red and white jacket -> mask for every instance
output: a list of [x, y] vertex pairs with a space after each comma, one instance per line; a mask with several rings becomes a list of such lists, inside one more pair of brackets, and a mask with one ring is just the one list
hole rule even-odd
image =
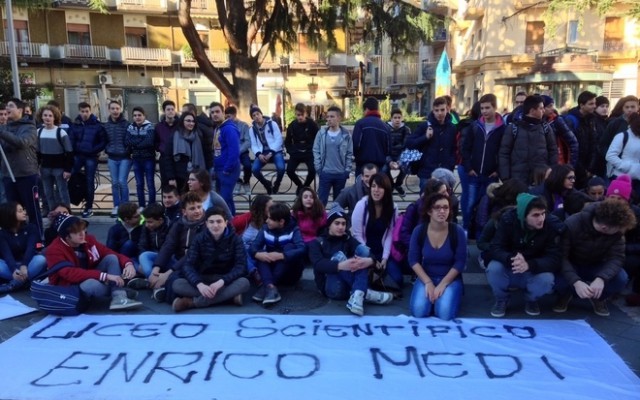
[[131, 259], [112, 250], [97, 241], [93, 235], [86, 234], [86, 243], [83, 244], [88, 260], [88, 268], [81, 268], [79, 260], [74, 251], [66, 242], [59, 237], [54, 240], [46, 249], [47, 268], [50, 269], [61, 263], [70, 265], [49, 276], [49, 283], [54, 285], [67, 286], [80, 283], [89, 279], [95, 279], [104, 282], [107, 280], [107, 274], [96, 269], [97, 265], [108, 255], [114, 255], [118, 257], [119, 263], [122, 269]]

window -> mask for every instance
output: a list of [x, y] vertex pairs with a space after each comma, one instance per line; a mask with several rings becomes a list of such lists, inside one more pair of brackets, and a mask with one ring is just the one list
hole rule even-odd
[[578, 38], [578, 25], [579, 25], [577, 20], [572, 20], [568, 22], [567, 39], [567, 44], [574, 44], [577, 42]]
[[145, 28], [131, 27], [125, 27], [126, 46], [130, 47], [147, 48], [147, 41], [146, 30]]
[[[14, 20], [14, 33], [16, 44], [16, 54], [26, 56], [31, 55], [30, 50], [29, 41], [30, 43], [28, 25], [28, 21], [20, 20]], [[6, 40], [8, 40], [8, 33], [7, 22], [8, 21], [4, 20], [4, 32]]]
[[604, 38], [603, 51], [620, 51], [624, 49], [624, 36], [625, 26], [624, 19], [620, 17], [607, 17], [605, 20], [605, 27]]
[[68, 23], [67, 25], [68, 43], [76, 45], [91, 45], [90, 28], [89, 24], [76, 24]]
[[544, 28], [545, 24], [541, 21], [531, 21], [527, 22], [525, 42], [525, 54], [533, 54], [542, 52], [544, 47]]

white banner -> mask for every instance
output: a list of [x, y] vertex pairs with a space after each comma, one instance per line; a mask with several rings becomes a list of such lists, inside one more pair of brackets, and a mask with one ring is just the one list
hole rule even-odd
[[37, 309], [30, 307], [15, 299], [10, 295], [6, 295], [0, 298], [0, 320], [8, 319], [25, 314], [37, 311]]
[[490, 320], [468, 319], [446, 322], [435, 319], [414, 319], [405, 317], [297, 316], [263, 315], [134, 315], [112, 316], [84, 315], [72, 318], [48, 317], [0, 345], [0, 397], [12, 399], [137, 399], [295, 400], [364, 398], [389, 400], [403, 398], [482, 399], [576, 399], [639, 399], [640, 380], [585, 321], [533, 320]]

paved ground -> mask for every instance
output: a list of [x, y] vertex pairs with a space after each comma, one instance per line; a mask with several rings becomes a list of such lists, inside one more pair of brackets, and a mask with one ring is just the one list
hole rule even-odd
[[[607, 318], [594, 315], [587, 301], [574, 300], [566, 314], [557, 314], [551, 311], [554, 296], [547, 296], [541, 300], [542, 315], [538, 318], [549, 319], [584, 319], [602, 336], [640, 377], [640, 310], [622, 306], [622, 299], [616, 299], [610, 308], [611, 316]], [[315, 290], [311, 271], [307, 270], [302, 281], [295, 287], [282, 289], [283, 301], [272, 308], [266, 309], [250, 301], [251, 291], [245, 297], [245, 305], [241, 307], [230, 305], [224, 305], [209, 309], [188, 311], [193, 313], [210, 314], [228, 314], [232, 313], [255, 314], [340, 315], [349, 315], [344, 302], [331, 301], [323, 297]], [[476, 262], [477, 250], [473, 245], [469, 249], [471, 255], [464, 278], [465, 288], [460, 317], [477, 318], [490, 318], [489, 311], [493, 302], [493, 297], [482, 272]], [[4, 321], [0, 325], [0, 341], [4, 341], [44, 317], [44, 313], [38, 312]], [[365, 313], [372, 315], [395, 315], [408, 313], [408, 300], [411, 290], [411, 285], [407, 284], [404, 291], [404, 298], [385, 306], [366, 305]], [[144, 304], [144, 309], [135, 312], [147, 314], [167, 314], [173, 312], [168, 304], [159, 304], [150, 299], [150, 292], [142, 291], [139, 298]], [[101, 240], [105, 240], [107, 231], [113, 220], [101, 217], [93, 217], [88, 230]], [[515, 292], [506, 317], [516, 319], [529, 317], [524, 312], [524, 303], [520, 294]], [[35, 306], [27, 292], [15, 293], [14, 297], [28, 305]], [[106, 304], [93, 307], [88, 313], [103, 314], [108, 313]]]

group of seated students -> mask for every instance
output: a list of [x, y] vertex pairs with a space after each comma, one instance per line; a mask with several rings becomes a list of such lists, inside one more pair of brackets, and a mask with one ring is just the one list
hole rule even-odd
[[[267, 307], [282, 300], [278, 286], [298, 283], [306, 265], [313, 268], [317, 289], [328, 298], [346, 301], [346, 308], [355, 315], [364, 315], [364, 303], [387, 304], [400, 297], [408, 274], [415, 280], [408, 306], [413, 317], [435, 316], [445, 320], [457, 318], [464, 289], [462, 274], [467, 262], [467, 232], [455, 222], [457, 214], [451, 171], [436, 170], [426, 182], [420, 197], [401, 214], [393, 201], [393, 186], [386, 173], [377, 173], [375, 165], [366, 165], [353, 191], [362, 189], [361, 199], [345, 193], [349, 199], [326, 210], [315, 191], [305, 186], [291, 207], [266, 195], [255, 195], [248, 213], [232, 216], [224, 201], [212, 189], [207, 171], [193, 171], [188, 180], [190, 191], [180, 197], [174, 186], [163, 187], [163, 204], [150, 204], [140, 213], [135, 203], [120, 205], [118, 222], [109, 230], [106, 246], [87, 233], [88, 222], [72, 215], [63, 204], [51, 212], [52, 225], [46, 233], [46, 246], [40, 255], [38, 233], [26, 221], [26, 213], [19, 203], [7, 203], [0, 206], [0, 278], [9, 282], [1, 286], [4, 292], [15, 291], [46, 269], [61, 264], [67, 265], [49, 277], [53, 285], [78, 285], [87, 297], [110, 301], [110, 310], [126, 310], [141, 307], [136, 291], [148, 289], [157, 302], [168, 302], [176, 312], [223, 303], [243, 304], [243, 294], [256, 287], [251, 299]], [[606, 300], [626, 287], [629, 272], [636, 274], [640, 243], [636, 225], [638, 209], [630, 204], [632, 179], [623, 174], [609, 184], [594, 178], [584, 193], [572, 195], [573, 169], [554, 165], [544, 182], [553, 182], [557, 175], [567, 182], [561, 198], [552, 193], [553, 187], [531, 188], [514, 180], [490, 187], [487, 196], [480, 203], [478, 215], [489, 215], [476, 242], [496, 301], [490, 315], [504, 317], [513, 288], [524, 290], [526, 314], [540, 315], [538, 298], [556, 291], [555, 312], [565, 312], [574, 295], [591, 301], [595, 314], [609, 316]]]

